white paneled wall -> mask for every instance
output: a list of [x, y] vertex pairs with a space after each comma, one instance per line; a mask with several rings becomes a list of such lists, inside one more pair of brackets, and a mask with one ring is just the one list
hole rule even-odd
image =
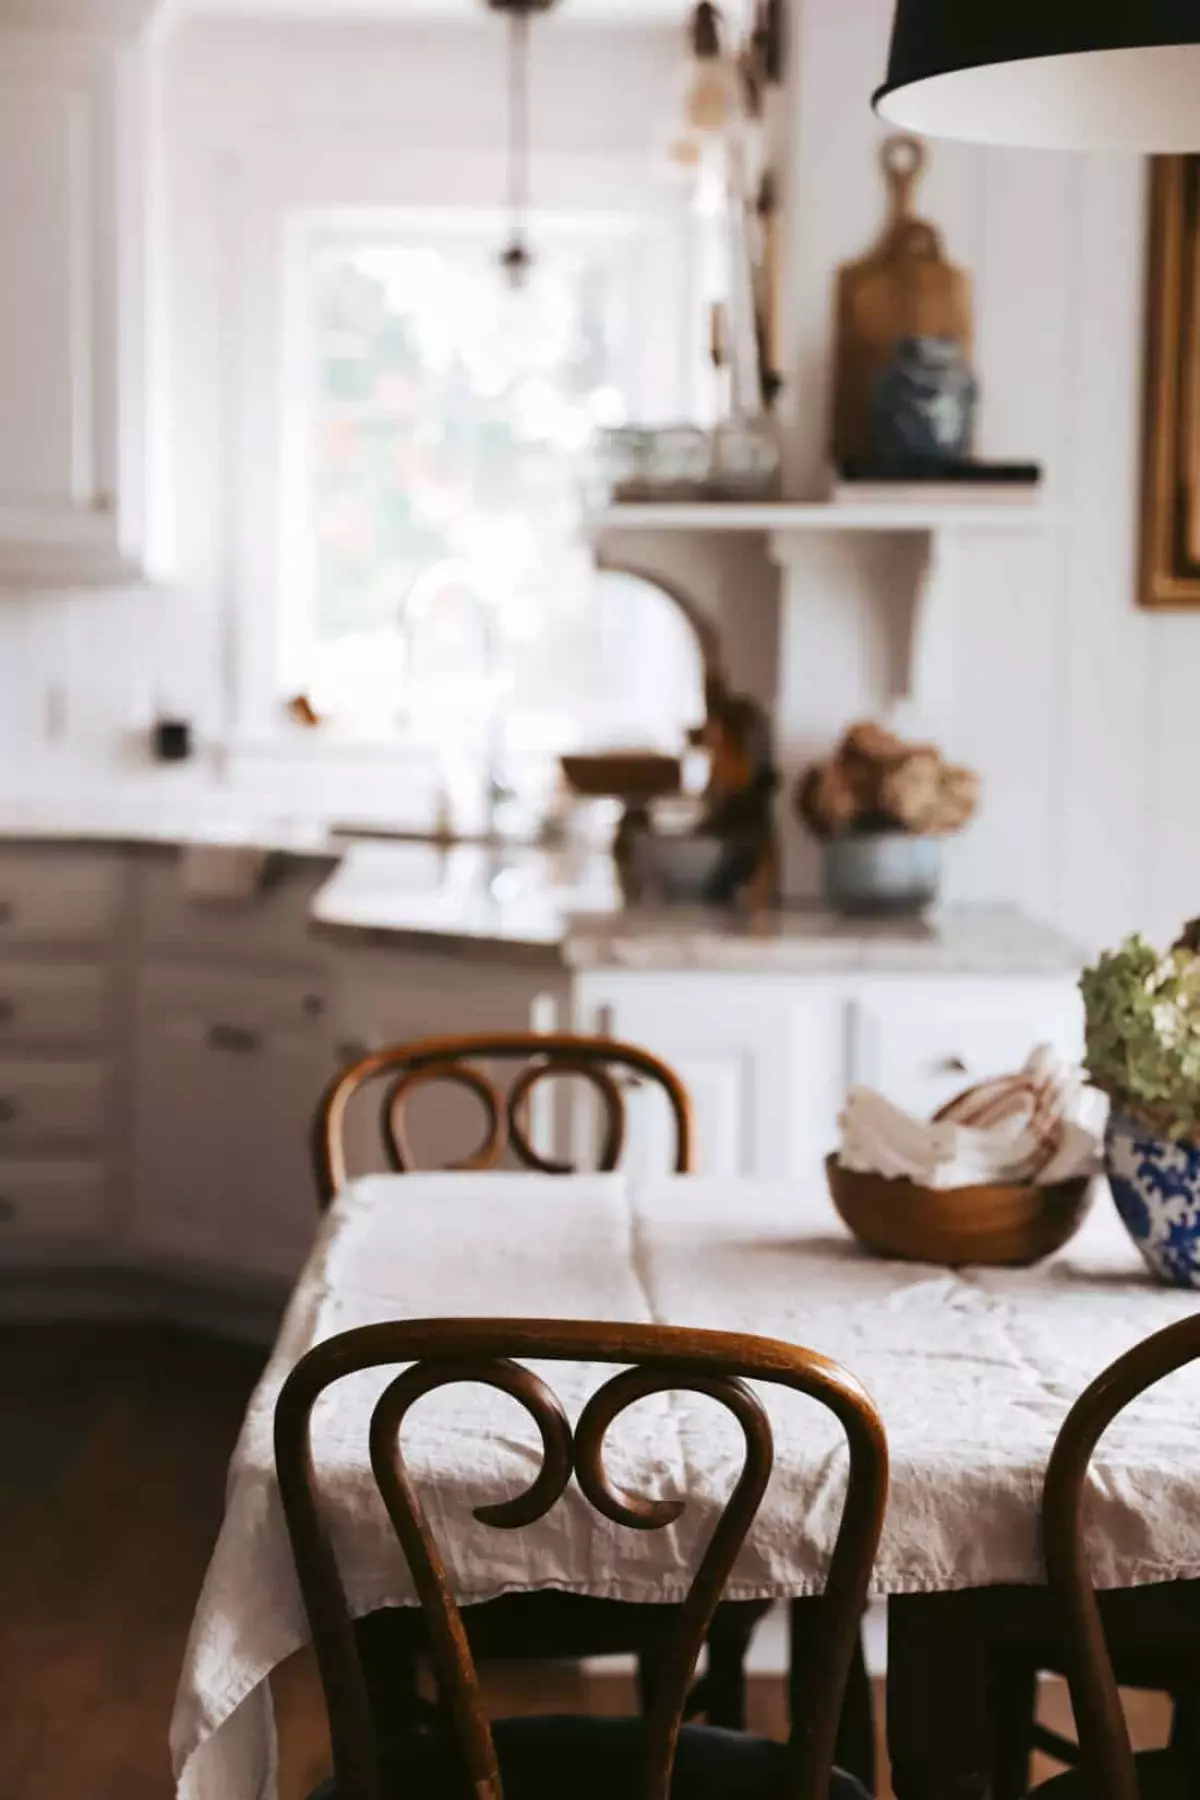
[[[1135, 162], [935, 147], [920, 203], [943, 227], [949, 254], [974, 271], [984, 454], [1043, 460], [1053, 521], [1042, 536], [982, 535], [965, 546], [953, 639], [954, 701], [933, 725], [951, 752], [980, 766], [987, 787], [983, 819], [951, 852], [952, 891], [978, 900], [1011, 899], [1097, 943], [1138, 925], [1163, 937], [1200, 904], [1200, 850], [1194, 770], [1200, 765], [1200, 614], [1150, 618], [1134, 607], [1143, 245], [1143, 171]], [[178, 333], [170, 406], [185, 506], [177, 594], [5, 597], [0, 604], [0, 742], [12, 784], [138, 774], [133, 737], [155, 703], [190, 709], [219, 734], [230, 667], [226, 530], [238, 497], [219, 476], [236, 396], [219, 390], [227, 319], [209, 291], [223, 277], [213, 209], [257, 144], [341, 131], [395, 156], [499, 144], [502, 125], [499, 43], [465, 26], [355, 30], [215, 24], [188, 27], [172, 51], [166, 108], [172, 131], [176, 293], [206, 299], [175, 310]], [[883, 65], [891, 0], [796, 0], [788, 220], [789, 465], [793, 492], [818, 492], [828, 401], [832, 271], [867, 246], [883, 215], [868, 94]], [[790, 572], [780, 620], [762, 550], [689, 548], [679, 568], [722, 613], [735, 672], [776, 704], [788, 768], [820, 749], [849, 718], [882, 705], [903, 648], [913, 543], [814, 538]], [[555, 148], [586, 155], [651, 151], [665, 125], [673, 42], [662, 30], [631, 37], [554, 23], [541, 40], [540, 129]], [[788, 847], [792, 889], [811, 887], [814, 859], [797, 835]], [[668, 567], [663, 540], [637, 546], [642, 561]]]
[[[1039, 458], [1046, 467], [1052, 526], [1039, 537], [980, 536], [965, 544], [954, 642], [955, 698], [950, 717], [933, 721], [951, 751], [981, 768], [987, 789], [984, 817], [952, 851], [952, 889], [975, 900], [1011, 898], [1097, 943], [1137, 926], [1168, 935], [1187, 912], [1200, 910], [1200, 831], [1192, 774], [1200, 748], [1200, 711], [1191, 695], [1200, 675], [1200, 615], [1151, 618], [1134, 607], [1143, 263], [1143, 168], [1133, 160], [1071, 157], [937, 145], [919, 199], [944, 230], [948, 253], [974, 273], [984, 455]], [[819, 482], [828, 404], [831, 271], [866, 248], [882, 217], [882, 190], [873, 155], [882, 130], [863, 104], [886, 52], [890, 0], [800, 0], [793, 49], [796, 99], [789, 208], [788, 340], [794, 348], [792, 478], [801, 492]], [[835, 723], [879, 706], [886, 689], [886, 647], [897, 628], [893, 596], [873, 592], [865, 572], [904, 553], [891, 539], [883, 545], [817, 545], [792, 575], [787, 600], [779, 721], [794, 761], [815, 747]], [[812, 880], [811, 860], [797, 849], [791, 868], [800, 886]]]

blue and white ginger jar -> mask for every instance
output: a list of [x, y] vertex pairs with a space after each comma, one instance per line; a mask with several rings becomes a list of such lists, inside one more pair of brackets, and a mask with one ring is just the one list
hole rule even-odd
[[1151, 1272], [1161, 1280], [1181, 1287], [1200, 1288], [1200, 1149], [1159, 1136], [1148, 1127], [1115, 1110], [1108, 1122], [1105, 1146], [1107, 1172], [1116, 1206], [1125, 1226]]

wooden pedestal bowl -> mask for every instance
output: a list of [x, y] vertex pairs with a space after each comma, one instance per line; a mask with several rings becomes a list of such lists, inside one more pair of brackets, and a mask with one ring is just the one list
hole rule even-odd
[[861, 1243], [882, 1256], [949, 1266], [1029, 1266], [1060, 1250], [1083, 1224], [1092, 1200], [1092, 1181], [1087, 1175], [1042, 1188], [1031, 1184], [994, 1184], [939, 1190], [924, 1188], [904, 1179], [857, 1172], [844, 1168], [833, 1154], [825, 1162], [831, 1197], [842, 1220]]
[[581, 798], [616, 798], [631, 804], [645, 804], [654, 799], [679, 794], [682, 777], [681, 758], [656, 752], [632, 750], [566, 754], [560, 758], [560, 767], [571, 790]]

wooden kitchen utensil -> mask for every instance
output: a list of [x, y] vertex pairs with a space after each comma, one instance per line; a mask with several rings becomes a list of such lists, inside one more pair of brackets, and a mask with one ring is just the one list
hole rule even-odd
[[880, 158], [890, 194], [890, 215], [880, 238], [868, 255], [839, 269], [837, 285], [836, 368], [832, 437], [834, 462], [872, 455], [871, 410], [874, 387], [900, 339], [910, 336], [948, 337], [960, 345], [968, 361], [971, 354], [971, 297], [969, 276], [946, 260], [938, 229], [912, 212], [912, 196], [926, 160], [925, 146], [915, 137], [892, 135], [883, 142]]

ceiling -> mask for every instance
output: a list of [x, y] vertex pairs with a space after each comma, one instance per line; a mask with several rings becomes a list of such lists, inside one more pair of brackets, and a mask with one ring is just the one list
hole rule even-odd
[[[471, 19], [483, 16], [483, 0], [175, 0], [175, 11], [266, 18], [301, 17], [345, 20], [350, 17], [381, 19]], [[582, 21], [654, 26], [682, 21], [687, 15], [687, 0], [559, 0], [556, 17]]]

